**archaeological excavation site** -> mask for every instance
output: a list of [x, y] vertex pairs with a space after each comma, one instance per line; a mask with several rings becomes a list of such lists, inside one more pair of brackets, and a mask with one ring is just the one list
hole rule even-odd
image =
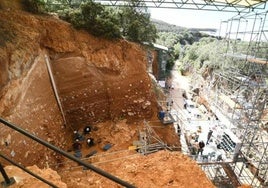
[[[138, 0], [129, 5], [127, 1], [53, 0], [0, 0], [0, 173], [1, 187], [20, 188], [87, 188], [114, 187], [161, 188], [165, 187], [188, 188], [268, 188], [268, 120], [267, 97], [268, 71], [267, 67], [268, 51], [268, 29], [266, 1], [255, 0], [243, 1], [193, 1], [193, 3], [177, 0], [170, 2], [166, 0], [159, 2]], [[151, 23], [146, 25], [150, 34], [134, 32], [135, 28], [140, 26], [137, 21], [129, 21], [131, 10], [140, 15], [139, 20], [146, 20], [146, 10], [151, 8], [178, 9], [190, 9], [194, 15], [200, 11], [229, 12], [236, 15], [224, 21], [219, 20], [220, 26], [209, 33], [195, 29], [184, 29], [180, 35], [176, 33], [176, 44], [168, 44], [167, 32], [157, 24], [150, 29]], [[118, 19], [110, 18], [113, 9], [119, 14]], [[148, 42], [145, 36], [155, 39]], [[120, 29], [116, 30], [120, 21]], [[108, 24], [112, 20], [114, 24]]]

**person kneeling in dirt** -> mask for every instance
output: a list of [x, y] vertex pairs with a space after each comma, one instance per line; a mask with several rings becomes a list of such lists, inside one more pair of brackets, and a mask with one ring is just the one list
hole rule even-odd
[[79, 139], [76, 139], [72, 146], [73, 146], [73, 150], [76, 151], [81, 150], [82, 146], [82, 145], [79, 141]]
[[83, 131], [84, 135], [85, 135], [89, 134], [91, 131], [91, 127], [89, 125], [84, 127], [84, 133]]
[[94, 145], [94, 139], [92, 138], [88, 138], [86, 141], [87, 145], [90, 147]]
[[81, 149], [82, 147], [81, 142], [80, 144], [79, 139], [76, 139], [72, 146], [73, 146], [74, 154], [75, 157], [80, 158], [82, 157]]
[[90, 126], [86, 126], [85, 128], [84, 126], [83, 134], [86, 135], [90, 133], [91, 131], [91, 127]]
[[77, 141], [75, 140], [83, 141], [84, 139], [83, 135], [81, 134], [76, 130], [74, 132], [74, 140]]

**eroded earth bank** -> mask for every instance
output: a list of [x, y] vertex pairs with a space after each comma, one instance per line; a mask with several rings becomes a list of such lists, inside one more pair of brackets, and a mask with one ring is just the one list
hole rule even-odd
[[[157, 100], [154, 93], [155, 87], [146, 71], [147, 60], [145, 47], [124, 40], [110, 41], [94, 37], [83, 31], [77, 31], [68, 24], [52, 16], [44, 15], [34, 15], [21, 11], [18, 4], [10, 5], [10, 1], [1, 1], [0, 6], [0, 65], [0, 111], [1, 117], [26, 130], [44, 140], [70, 153], [73, 140], [73, 130], [82, 130], [85, 125], [92, 125], [92, 131], [89, 135], [95, 139], [95, 145], [89, 148], [82, 142], [82, 151], [83, 157], [93, 151], [97, 152], [96, 157], [91, 159], [84, 159], [94, 165], [138, 187], [213, 187], [212, 183], [208, 180], [196, 163], [177, 151], [162, 151], [147, 155], [143, 155], [133, 150], [127, 150], [138, 137], [139, 131], [144, 129], [144, 119], [155, 127], [158, 136], [170, 145], [179, 148], [179, 140], [173, 129], [173, 126], [164, 126], [157, 120]], [[60, 187], [119, 187], [115, 183], [77, 165], [54, 152], [1, 124], [0, 128], [1, 148], [1, 153], [35, 172], [48, 179]], [[32, 177], [26, 175], [5, 161], [1, 160], [8, 174], [16, 179], [18, 183], [11, 187], [48, 187], [44, 183], [37, 181]], [[108, 143], [112, 146], [106, 153], [102, 148]], [[56, 94], [53, 89], [53, 79], [56, 87]], [[51, 67], [52, 77], [50, 76], [48, 67]], [[60, 105], [57, 101], [58, 94]]]

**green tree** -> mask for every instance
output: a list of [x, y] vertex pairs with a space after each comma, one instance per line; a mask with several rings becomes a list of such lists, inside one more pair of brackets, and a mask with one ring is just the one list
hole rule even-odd
[[174, 47], [174, 57], [175, 59], [179, 59], [180, 53], [182, 52], [182, 48], [180, 43], [179, 42], [175, 44]]
[[[92, 1], [94, 0], [55, 0], [44, 3], [46, 0], [23, 0], [28, 7], [32, 7], [32, 12], [40, 12], [40, 3], [42, 2], [45, 6], [45, 10], [49, 12], [55, 12], [59, 14], [60, 18], [72, 23], [73, 26], [79, 29], [84, 29], [94, 35], [99, 36], [110, 38], [118, 38], [123, 36], [129, 40], [141, 43], [146, 42], [150, 43], [155, 42], [157, 36], [156, 33], [156, 27], [151, 23], [150, 19], [150, 15], [147, 10], [139, 1], [135, 0], [131, 0], [129, 6], [122, 8], [107, 7], [98, 3]], [[143, 7], [143, 8], [136, 8], [138, 7]], [[50, 4], [52, 1], [52, 5]]]
[[214, 38], [208, 37], [210, 38], [203, 38], [198, 42], [193, 43], [192, 45], [186, 45], [184, 48], [183, 54], [181, 58], [182, 64], [183, 62], [183, 67], [191, 67], [202, 72], [204, 69], [209, 68], [217, 68], [217, 69], [224, 66], [223, 61], [224, 63], [222, 54], [224, 54], [226, 50], [226, 46], [225, 46], [224, 42], [217, 40]]
[[45, 4], [44, 0], [22, 0], [22, 4], [23, 4], [25, 10], [33, 13], [42, 13], [46, 12], [45, 8]]
[[136, 9], [134, 5], [133, 6], [127, 7], [122, 7], [121, 10], [120, 14], [122, 31], [123, 36], [127, 38], [129, 40], [137, 42], [146, 42], [150, 43], [155, 42], [156, 36], [157, 38], [156, 31], [156, 27], [151, 23], [150, 18], [150, 14], [146, 12], [146, 8], [142, 11], [138, 9]]
[[157, 44], [160, 44], [169, 48], [173, 47], [177, 40], [178, 40], [176, 34], [177, 36], [177, 34], [170, 32], [161, 32], [157, 33], [158, 37], [156, 41]]
[[80, 29], [84, 29], [96, 36], [102, 36], [108, 38], [118, 38], [121, 36], [120, 29], [120, 23], [118, 18], [117, 15], [113, 14], [113, 11], [109, 8], [106, 9], [104, 6], [99, 3], [96, 3], [90, 0], [86, 3], [80, 5], [82, 6], [78, 9], [69, 9], [63, 13], [61, 17], [65, 20], [73, 24], [76, 28]]

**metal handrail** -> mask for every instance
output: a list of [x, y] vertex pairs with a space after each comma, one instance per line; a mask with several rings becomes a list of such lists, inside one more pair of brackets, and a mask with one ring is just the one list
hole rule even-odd
[[9, 162], [15, 166], [16, 166], [29, 174], [38, 179], [42, 181], [50, 186], [54, 188], [58, 188], [59, 187], [54, 184], [41, 177], [38, 175], [37, 175], [24, 167], [21, 165], [16, 163], [7, 157], [3, 155], [0, 153], [0, 157], [1, 157]]
[[74, 161], [83, 166], [113, 181], [128, 188], [135, 188], [135, 186], [116, 177], [108, 173], [107, 172], [92, 165], [79, 159], [74, 156], [55, 146], [39, 138], [25, 130], [16, 125], [15, 125], [0, 117], [0, 122], [26, 136], [39, 143], [56, 152], [60, 154], [73, 161]]

